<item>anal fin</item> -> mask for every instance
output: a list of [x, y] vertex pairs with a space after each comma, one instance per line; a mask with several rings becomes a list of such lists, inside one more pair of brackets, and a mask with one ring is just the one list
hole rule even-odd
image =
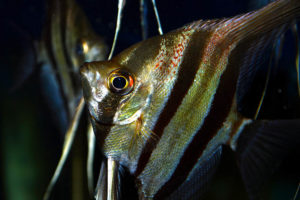
[[280, 165], [281, 161], [293, 151], [299, 151], [300, 139], [300, 119], [291, 120], [256, 121], [246, 126], [242, 132], [238, 141], [237, 147], [238, 161], [242, 177], [249, 195], [250, 199], [258, 199], [260, 196], [261, 188], [265, 182]]
[[170, 200], [184, 200], [188, 199], [190, 200], [195, 199], [193, 200], [198, 200], [206, 190], [210, 180], [211, 180], [218, 166], [221, 157], [222, 151], [222, 146], [219, 146], [216, 150], [209, 155], [205, 160], [199, 160], [198, 162], [190, 173], [186, 180], [181, 184], [179, 188], [170, 195], [167, 199]]

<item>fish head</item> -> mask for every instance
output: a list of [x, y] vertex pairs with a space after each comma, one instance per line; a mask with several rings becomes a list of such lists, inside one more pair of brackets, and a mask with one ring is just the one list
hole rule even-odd
[[[133, 121], [134, 113], [138, 112], [143, 106], [131, 96], [140, 96], [140, 93], [143, 93], [143, 90], [135, 88], [137, 81], [134, 74], [127, 69], [117, 64], [107, 61], [103, 62], [92, 62], [84, 65], [84, 67], [80, 70], [84, 77], [82, 78], [85, 98], [89, 108], [92, 118], [96, 120], [96, 122], [106, 125], [125, 125]], [[138, 93], [135, 95], [132, 93]]]
[[72, 64], [78, 68], [85, 62], [96, 61], [105, 60], [106, 56], [107, 56], [108, 50], [107, 46], [103, 38], [97, 35], [93, 33], [80, 34], [80, 35], [75, 36], [73, 41], [71, 43], [72, 46], [70, 47], [71, 51]]
[[75, 71], [79, 71], [79, 67], [85, 62], [91, 61], [104, 60], [106, 57], [108, 52], [108, 48], [106, 44], [105, 39], [95, 32], [87, 17], [82, 10], [75, 2], [71, 1], [69, 3], [70, 10], [69, 8], [67, 12], [66, 23], [66, 41], [67, 49], [69, 52], [70, 58]]
[[164, 93], [161, 93], [161, 89], [163, 78], [160, 73], [155, 72], [155, 58], [160, 54], [160, 39], [158, 37], [147, 41], [145, 41], [126, 50], [109, 61], [101, 61], [86, 63], [81, 67], [81, 76], [85, 101], [88, 107], [97, 140], [105, 156], [112, 158], [122, 164], [126, 166], [133, 172], [136, 167], [139, 157], [147, 140], [155, 138], [155, 134], [151, 132], [155, 116], [157, 116], [160, 105], [160, 100], [164, 99]]
[[[144, 160], [160, 140], [163, 128], [167, 122], [164, 120], [160, 120], [162, 112], [164, 114], [166, 104], [171, 105], [168, 101], [180, 72], [180, 65], [184, 50], [188, 48], [189, 35], [192, 30], [183, 28], [185, 30], [179, 30], [143, 41], [125, 50], [110, 60], [85, 63], [81, 68], [81, 76], [84, 99], [88, 108], [97, 142], [104, 156], [108, 158], [109, 163], [114, 163], [125, 168], [133, 175], [137, 178], [136, 181], [143, 181], [139, 175], [144, 168]], [[165, 143], [165, 146], [172, 148], [174, 143]], [[138, 187], [139, 193], [143, 193], [140, 184]], [[184, 91], [179, 87], [180, 93]], [[173, 110], [168, 106], [168, 110]]]

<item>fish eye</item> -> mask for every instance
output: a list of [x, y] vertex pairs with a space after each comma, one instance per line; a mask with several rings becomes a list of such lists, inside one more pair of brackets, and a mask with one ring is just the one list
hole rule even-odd
[[132, 90], [134, 86], [134, 80], [132, 76], [128, 72], [118, 69], [111, 72], [108, 78], [108, 86], [110, 90], [114, 93], [120, 94], [123, 95], [127, 94], [132, 91]]
[[89, 49], [89, 47], [88, 42], [83, 39], [79, 39], [76, 44], [75, 49], [76, 54], [79, 56], [83, 56], [83, 55], [88, 53]]
[[76, 45], [75, 47], [75, 51], [77, 55], [81, 56], [85, 53], [84, 52], [83, 46], [81, 41], [79, 40]]

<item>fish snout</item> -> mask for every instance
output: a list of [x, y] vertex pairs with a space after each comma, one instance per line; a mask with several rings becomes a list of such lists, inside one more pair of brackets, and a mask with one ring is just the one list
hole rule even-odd
[[90, 80], [93, 76], [92, 69], [91, 71], [90, 63], [84, 63], [80, 68], [80, 72], [81, 78], [84, 78]]
[[80, 67], [80, 73], [82, 85], [83, 90], [83, 94], [86, 101], [92, 96], [92, 89], [91, 82], [93, 78], [93, 74], [92, 74], [88, 64], [85, 64]]

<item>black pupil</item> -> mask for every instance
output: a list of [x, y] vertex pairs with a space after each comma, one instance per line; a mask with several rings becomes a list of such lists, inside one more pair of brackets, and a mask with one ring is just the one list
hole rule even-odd
[[113, 86], [118, 89], [122, 89], [126, 86], [126, 82], [125, 78], [121, 77], [115, 77], [113, 80]]

